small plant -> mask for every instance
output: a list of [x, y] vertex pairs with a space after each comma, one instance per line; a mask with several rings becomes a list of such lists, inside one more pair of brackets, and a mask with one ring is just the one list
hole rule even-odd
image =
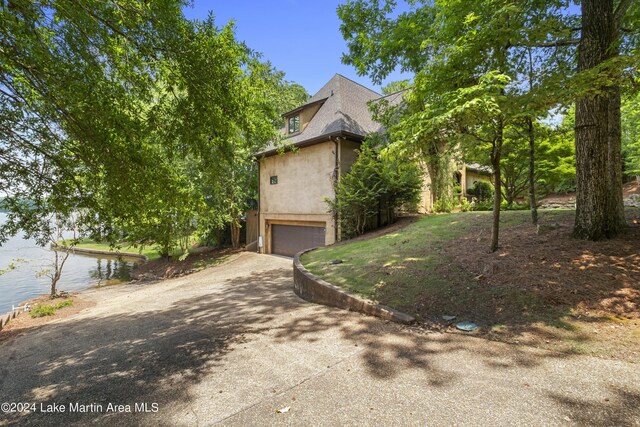
[[65, 307], [73, 306], [73, 299], [66, 299], [66, 300], [56, 303], [57, 304], [39, 305], [37, 306], [30, 311], [31, 318], [36, 318], [48, 316], [52, 316], [56, 311]]
[[452, 198], [440, 198], [435, 201], [433, 205], [433, 211], [439, 213], [441, 213], [446, 212], [446, 213], [450, 212], [454, 209], [455, 205], [454, 199]]
[[472, 210], [473, 208], [473, 206], [466, 197], [462, 197], [459, 206], [459, 208], [461, 212], [468, 212]]

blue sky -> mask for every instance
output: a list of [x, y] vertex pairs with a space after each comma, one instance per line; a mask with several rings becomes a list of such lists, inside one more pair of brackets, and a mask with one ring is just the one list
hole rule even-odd
[[[336, 72], [379, 92], [381, 87], [373, 85], [368, 77], [358, 77], [354, 68], [341, 63], [341, 54], [346, 51], [346, 45], [339, 30], [340, 21], [337, 16], [336, 7], [345, 1], [336, 0], [194, 0], [194, 7], [185, 9], [185, 15], [189, 18], [205, 19], [210, 11], [214, 13], [217, 25], [222, 25], [231, 20], [235, 21], [237, 37], [251, 48], [262, 53], [277, 68], [286, 73], [286, 79], [301, 84], [312, 95], [324, 85]], [[388, 78], [385, 83], [407, 77], [398, 72]]]

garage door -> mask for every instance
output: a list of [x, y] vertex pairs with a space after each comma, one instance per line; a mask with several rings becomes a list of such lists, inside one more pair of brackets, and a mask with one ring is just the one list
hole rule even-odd
[[325, 245], [325, 227], [299, 226], [276, 224], [271, 225], [272, 244], [271, 253], [293, 257], [296, 253], [306, 249]]

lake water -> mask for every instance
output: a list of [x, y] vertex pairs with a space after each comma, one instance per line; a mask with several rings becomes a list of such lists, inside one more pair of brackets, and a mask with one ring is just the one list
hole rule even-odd
[[[6, 270], [10, 264], [14, 264], [16, 268], [0, 275], [0, 315], [10, 311], [13, 305], [17, 305], [23, 301], [50, 292], [50, 279], [46, 277], [37, 277], [38, 272], [48, 268], [53, 262], [54, 254], [51, 250], [37, 246], [34, 240], [26, 240], [17, 235], [0, 247], [0, 270]], [[121, 280], [128, 280], [128, 274], [135, 265], [135, 262], [101, 256], [88, 256], [76, 254], [71, 254], [67, 260], [62, 271], [62, 275], [57, 285], [57, 291], [75, 291], [106, 284], [114, 279]], [[4, 223], [7, 217], [5, 213], [0, 213], [0, 224]]]

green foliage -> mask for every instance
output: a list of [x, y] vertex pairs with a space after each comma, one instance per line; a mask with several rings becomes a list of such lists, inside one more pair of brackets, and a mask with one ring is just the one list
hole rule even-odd
[[358, 158], [353, 164], [349, 172], [341, 176], [335, 186], [336, 196], [335, 200], [326, 200], [331, 210], [339, 219], [343, 237], [350, 237], [362, 234], [366, 231], [395, 221], [396, 211], [402, 208], [409, 211], [414, 210], [417, 203], [422, 183], [422, 174], [418, 166], [414, 163], [388, 149], [376, 149], [379, 145], [375, 137], [362, 144]]
[[408, 80], [401, 80], [399, 81], [394, 81], [386, 85], [386, 86], [382, 88], [382, 92], [384, 95], [388, 95], [392, 94], [408, 89], [410, 86], [410, 81]]
[[494, 193], [492, 185], [488, 182], [483, 180], [477, 180], [471, 188], [467, 190], [467, 194], [472, 196], [479, 202], [492, 202]]
[[283, 110], [292, 108], [309, 98], [304, 88], [284, 80], [284, 76], [235, 38], [233, 24], [218, 28], [212, 17], [203, 21], [190, 21], [182, 15], [183, 0], [159, 0], [151, 6], [134, 0], [75, 2], [56, 0], [48, 2], [13, 2], [0, 5], [0, 25], [5, 42], [0, 50], [0, 187], [9, 220], [0, 231], [0, 242], [21, 230], [44, 246], [52, 233], [50, 217], [65, 222], [75, 214], [77, 232], [114, 244], [124, 238], [134, 246], [156, 246], [165, 257], [177, 247], [185, 247], [193, 231], [221, 230], [228, 224], [237, 225], [242, 212], [258, 190], [251, 155], [277, 136]]
[[471, 202], [465, 197], [462, 197], [458, 207], [461, 212], [468, 212], [472, 210], [473, 210], [473, 206]]
[[627, 175], [632, 176], [640, 176], [640, 93], [627, 98], [623, 101], [621, 113], [622, 113], [622, 149], [624, 170]]
[[[546, 116], [549, 110], [571, 103], [576, 96], [595, 96], [607, 93], [622, 81], [619, 76], [637, 76], [638, 16], [640, 8], [637, 2], [620, 2], [618, 10], [622, 26], [629, 24], [630, 28], [619, 32], [621, 56], [613, 55], [600, 66], [576, 75], [577, 49], [576, 28], [580, 28], [580, 18], [566, 1], [527, 0], [518, 2], [507, 0], [492, 0], [469, 2], [445, 0], [427, 1], [407, 1], [410, 10], [400, 13], [396, 10], [397, 2], [390, 0], [353, 0], [338, 8], [342, 32], [348, 47], [342, 62], [354, 65], [358, 72], [380, 82], [396, 69], [415, 73], [411, 90], [403, 96], [404, 104], [379, 102], [376, 106], [376, 116], [390, 120], [384, 123], [390, 131], [394, 140], [420, 151], [433, 140], [446, 147], [436, 152], [460, 150], [466, 155], [470, 152], [484, 153], [496, 175], [494, 185], [497, 193], [502, 193], [503, 178], [499, 176], [503, 165], [511, 165], [517, 170], [519, 162], [506, 156], [504, 163], [501, 158], [504, 143], [509, 144], [508, 129], [523, 120], [532, 121]], [[510, 204], [523, 190], [516, 171], [509, 171], [507, 191]], [[497, 210], [494, 220], [492, 251], [497, 248], [499, 214]], [[581, 166], [588, 169], [590, 158]]]
[[471, 202], [471, 211], [492, 211], [493, 209], [493, 200], [488, 200], [483, 202], [475, 201]]
[[438, 213], [451, 212], [457, 206], [453, 198], [437, 198], [433, 204], [433, 211]]
[[73, 306], [73, 299], [66, 299], [66, 300], [59, 302], [55, 304], [43, 305], [38, 305], [30, 310], [30, 315], [32, 318], [36, 318], [50, 316], [54, 315], [56, 311], [57, 311], [65, 307]]
[[505, 202], [504, 199], [501, 204], [501, 209], [513, 211], [516, 211], [529, 210], [530, 208], [529, 204], [525, 203], [519, 204], [521, 203], [516, 203], [508, 204], [506, 200]]

